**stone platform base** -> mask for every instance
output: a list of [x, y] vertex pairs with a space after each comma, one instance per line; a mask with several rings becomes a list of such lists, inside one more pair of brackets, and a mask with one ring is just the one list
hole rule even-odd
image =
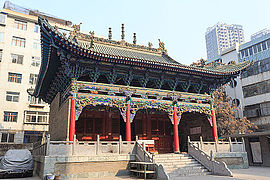
[[121, 176], [129, 174], [127, 168], [129, 161], [135, 161], [135, 155], [113, 155], [91, 156], [38, 156], [34, 157], [35, 168], [34, 172], [42, 178], [46, 177], [47, 174], [51, 174], [60, 175], [60, 179], [65, 179], [88, 178], [93, 178], [113, 176]]
[[216, 153], [214, 159], [218, 161], [222, 161], [226, 163], [227, 167], [230, 169], [244, 169], [249, 168], [247, 154], [246, 152], [230, 152], [226, 153]]

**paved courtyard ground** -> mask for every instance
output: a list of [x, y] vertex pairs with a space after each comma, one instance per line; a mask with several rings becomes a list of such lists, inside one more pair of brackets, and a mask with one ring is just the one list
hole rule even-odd
[[[248, 169], [242, 169], [232, 170], [233, 174], [233, 177], [215, 176], [210, 175], [204, 176], [198, 176], [184, 177], [174, 178], [174, 180], [216, 180], [214, 179], [223, 180], [270, 180], [270, 167], [251, 167]], [[139, 178], [124, 176], [126, 177], [121, 176], [123, 177], [117, 177], [95, 178], [91, 178], [91, 180], [113, 180], [134, 179], [132, 180], [137, 179]], [[40, 178], [38, 177], [32, 177], [30, 178], [12, 178], [10, 179], [23, 180], [40, 180]], [[84, 180], [86, 179], [82, 179], [80, 180]]]

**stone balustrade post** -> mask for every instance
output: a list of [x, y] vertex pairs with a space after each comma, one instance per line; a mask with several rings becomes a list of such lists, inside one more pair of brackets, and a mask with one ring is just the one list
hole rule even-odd
[[99, 153], [99, 149], [100, 141], [100, 135], [97, 135], [97, 140], [96, 147], [97, 145], [96, 150], [96, 155], [100, 154]]

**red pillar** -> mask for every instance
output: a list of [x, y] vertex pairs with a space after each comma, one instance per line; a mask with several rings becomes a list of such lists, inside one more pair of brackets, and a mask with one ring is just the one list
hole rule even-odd
[[73, 97], [71, 100], [70, 118], [70, 122], [69, 133], [69, 141], [73, 141], [73, 139], [75, 132], [75, 114], [76, 106], [75, 108], [76, 104], [76, 101]]
[[127, 106], [126, 115], [126, 141], [131, 141], [131, 131], [130, 116], [130, 105], [128, 102]]
[[215, 109], [212, 107], [211, 111], [212, 115], [212, 124], [213, 138], [214, 143], [216, 139], [217, 140], [218, 140], [217, 131], [216, 120], [215, 113]]
[[180, 152], [179, 149], [179, 137], [178, 130], [177, 115], [177, 110], [175, 105], [173, 108], [174, 112], [173, 117], [174, 123], [173, 128], [174, 126], [173, 130], [174, 128], [174, 149], [175, 153], [179, 153]]

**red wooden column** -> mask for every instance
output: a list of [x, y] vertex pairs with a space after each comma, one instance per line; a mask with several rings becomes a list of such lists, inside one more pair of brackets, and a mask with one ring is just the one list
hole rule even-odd
[[218, 140], [217, 130], [216, 121], [215, 113], [215, 109], [212, 105], [211, 111], [212, 115], [212, 126], [213, 136], [213, 140], [214, 142]]
[[69, 141], [73, 141], [73, 139], [75, 132], [75, 117], [76, 105], [76, 101], [74, 97], [72, 97], [71, 102], [70, 116], [70, 120], [69, 133]]
[[130, 115], [130, 103], [127, 103], [126, 118], [126, 141], [131, 141], [131, 130]]
[[177, 109], [175, 105], [173, 107], [174, 112], [173, 117], [174, 123], [173, 127], [174, 133], [174, 151], [175, 153], [179, 153], [180, 152], [179, 149], [179, 137], [178, 130], [177, 115]]

